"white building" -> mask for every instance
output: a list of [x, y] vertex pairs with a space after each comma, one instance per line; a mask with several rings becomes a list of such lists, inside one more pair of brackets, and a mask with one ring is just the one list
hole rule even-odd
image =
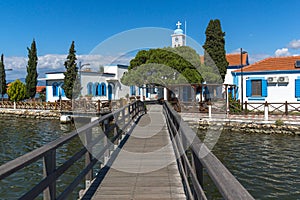
[[[114, 66], [104, 66], [104, 73], [97, 72], [93, 72], [90, 70], [80, 71], [80, 83], [82, 88], [81, 93], [82, 97], [89, 97], [93, 100], [116, 100], [126, 96], [127, 94], [130, 95], [130, 87], [123, 85], [120, 80], [124, 73], [128, 71], [128, 66], [122, 65], [118, 65]], [[64, 80], [64, 76], [63, 72], [54, 72], [50, 73], [46, 73], [46, 77], [38, 80], [46, 80], [46, 101], [53, 102], [59, 100], [68, 100], [65, 95], [64, 91], [62, 88]]]
[[62, 88], [64, 81], [64, 76], [63, 72], [51, 72], [44, 74], [47, 76], [38, 80], [45, 80], [46, 82], [46, 101], [49, 102], [54, 102], [58, 100], [68, 100], [68, 99], [65, 95], [64, 91]]
[[[241, 90], [237, 91], [240, 97], [243, 92], [243, 101], [252, 102], [258, 102], [262, 103], [266, 101], [271, 103], [275, 103], [294, 102], [300, 101], [300, 56], [291, 56], [287, 57], [274, 57], [268, 58], [245, 67], [241, 70], [242, 69], [235, 70], [231, 72], [233, 77], [233, 84], [238, 85], [240, 89], [243, 85], [243, 91]], [[243, 79], [243, 84], [241, 82]]]
[[82, 93], [81, 91], [82, 96], [91, 96], [93, 100], [114, 100], [124, 98], [127, 94], [130, 95], [130, 87], [123, 85], [120, 80], [124, 73], [128, 71], [128, 66], [122, 65], [118, 65], [114, 66], [105, 66], [103, 73], [88, 71], [81, 71], [81, 77]]

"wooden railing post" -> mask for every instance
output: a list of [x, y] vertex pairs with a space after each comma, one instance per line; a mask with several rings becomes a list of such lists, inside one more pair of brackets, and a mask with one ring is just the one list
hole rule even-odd
[[[44, 158], [44, 167], [43, 169], [44, 173], [44, 177], [46, 177], [50, 175], [55, 172], [56, 168], [56, 152], [55, 150], [51, 150]], [[44, 190], [44, 200], [52, 200], [56, 199], [56, 181], [55, 179], [51, 182], [50, 181], [49, 186], [48, 188]]]
[[97, 112], [100, 113], [101, 109], [101, 101], [99, 99], [97, 102]]
[[195, 170], [198, 181], [201, 186], [202, 188], [203, 186], [203, 166], [200, 161], [198, 157], [197, 156], [193, 150], [192, 153], [192, 159], [194, 170]]
[[[109, 134], [107, 131], [109, 128], [109, 123], [108, 119], [105, 119], [103, 122], [103, 131], [105, 135], [105, 137], [103, 139], [103, 146], [106, 146], [108, 144], [108, 140]], [[109, 149], [107, 149], [104, 154], [104, 166], [108, 160], [109, 154]]]
[[264, 120], [267, 121], [268, 121], [268, 114], [269, 110], [267, 100], [264, 105]]
[[245, 102], [245, 106], [244, 113], [247, 114], [248, 112], [247, 104], [248, 104], [246, 100]]
[[285, 115], [288, 115], [288, 104], [286, 100], [285, 103]]
[[[93, 168], [86, 174], [85, 179], [85, 184], [86, 188], [89, 188], [91, 184], [91, 182], [93, 179]], [[89, 148], [88, 148], [86, 153], [85, 154], [85, 164], [86, 168], [91, 162], [92, 160], [92, 149], [93, 147]], [[85, 146], [88, 147], [90, 143], [91, 145], [92, 139], [92, 129], [88, 129], [86, 132], [85, 137], [85, 144], [86, 142]]]

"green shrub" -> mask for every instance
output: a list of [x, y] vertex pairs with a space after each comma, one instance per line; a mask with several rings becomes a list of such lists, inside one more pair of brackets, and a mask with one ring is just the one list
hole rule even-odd
[[278, 126], [282, 126], [284, 123], [281, 119], [277, 119], [275, 122], [275, 125]]

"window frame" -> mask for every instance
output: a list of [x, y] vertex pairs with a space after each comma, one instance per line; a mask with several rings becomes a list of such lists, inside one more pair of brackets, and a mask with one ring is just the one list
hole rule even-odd
[[[268, 95], [268, 88], [267, 79], [266, 81], [265, 77], [248, 77], [250, 78], [246, 79], [246, 96], [248, 99], [249, 100], [265, 100], [265, 99]], [[252, 81], [261, 81], [261, 95], [253, 95]]]

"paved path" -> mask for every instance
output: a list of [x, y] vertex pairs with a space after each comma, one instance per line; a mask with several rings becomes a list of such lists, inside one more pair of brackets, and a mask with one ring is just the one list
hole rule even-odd
[[94, 195], [92, 199], [115, 199], [119, 200], [138, 199], [186, 199], [180, 175], [177, 166], [175, 157], [170, 139], [167, 130], [165, 119], [162, 113], [162, 105], [151, 105], [148, 113], [142, 117], [133, 131], [116, 159], [109, 170], [107, 174]]

